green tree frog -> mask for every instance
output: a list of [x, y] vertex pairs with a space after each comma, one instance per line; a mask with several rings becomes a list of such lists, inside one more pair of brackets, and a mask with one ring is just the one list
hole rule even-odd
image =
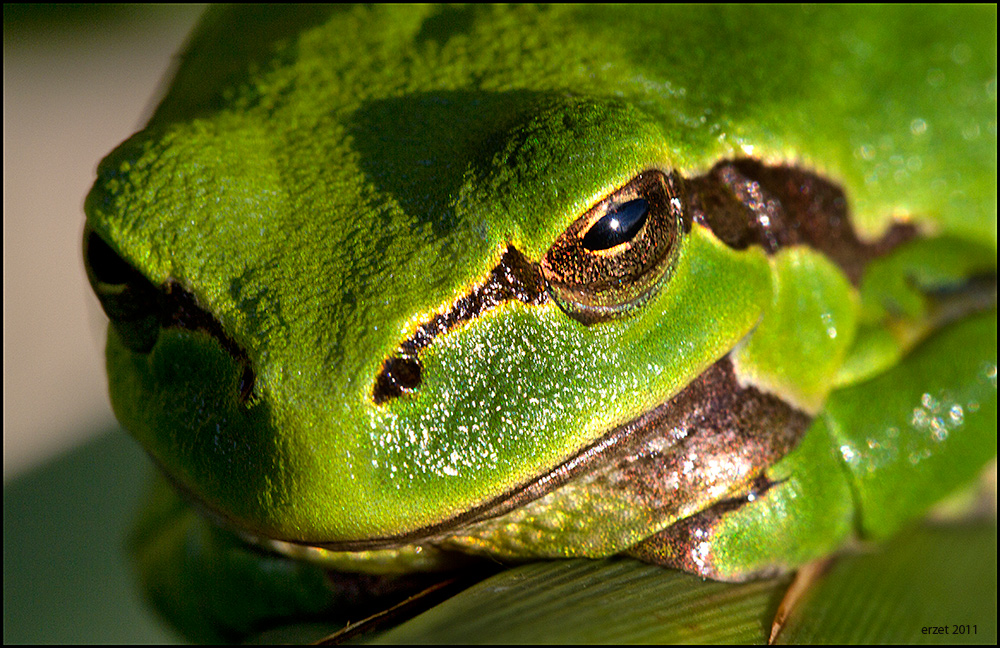
[[624, 554], [720, 580], [743, 580], [796, 568], [857, 538], [882, 539], [976, 476], [996, 452], [996, 7], [487, 6], [466, 7], [246, 8], [211, 10], [193, 35], [171, 86], [147, 126], [105, 158], [86, 202], [85, 254], [90, 281], [110, 319], [107, 362], [113, 411], [165, 475], [136, 532], [135, 549], [147, 587], [161, 608], [195, 638], [233, 638], [289, 619], [356, 618], [444, 572], [487, 563]]

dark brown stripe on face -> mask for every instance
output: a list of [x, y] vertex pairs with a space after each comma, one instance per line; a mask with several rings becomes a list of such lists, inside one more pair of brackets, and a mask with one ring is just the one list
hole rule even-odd
[[918, 234], [914, 225], [895, 223], [878, 242], [868, 243], [861, 241], [852, 225], [844, 192], [836, 185], [818, 175], [791, 166], [768, 166], [750, 158], [718, 163], [707, 174], [686, 180], [690, 217], [696, 222], [710, 228], [719, 239], [736, 250], [758, 244], [768, 255], [790, 245], [806, 245], [826, 255], [843, 270], [853, 284], [858, 285], [868, 263]]
[[418, 357], [419, 352], [430, 344], [434, 338], [504, 302], [517, 300], [534, 306], [545, 303], [548, 299], [545, 283], [537, 264], [531, 262], [515, 248], [509, 246], [485, 281], [457, 300], [448, 311], [434, 316], [431, 320], [421, 325], [412, 336], [402, 343], [393, 357], [385, 361], [374, 385], [373, 400], [378, 405], [390, 399], [412, 391], [420, 386], [422, 369]]
[[[684, 180], [687, 210], [682, 220], [686, 230], [693, 221], [709, 228], [724, 243], [735, 249], [757, 245], [770, 255], [787, 246], [806, 245], [826, 255], [841, 268], [854, 284], [858, 286], [867, 263], [917, 235], [916, 227], [895, 223], [881, 239], [873, 243], [860, 241], [851, 223], [843, 190], [816, 174], [789, 166], [768, 166], [750, 158], [719, 163], [705, 175]], [[449, 310], [424, 323], [385, 360], [373, 387], [372, 398], [376, 405], [418, 389], [422, 381], [422, 367], [418, 354], [438, 336], [506, 301], [516, 300], [531, 305], [544, 304], [548, 299], [545, 280], [538, 266], [510, 245], [484, 282], [456, 301]]]

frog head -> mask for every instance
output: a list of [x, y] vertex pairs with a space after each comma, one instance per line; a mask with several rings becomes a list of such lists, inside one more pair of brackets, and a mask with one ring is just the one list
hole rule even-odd
[[[104, 159], [86, 205], [85, 254], [91, 281], [110, 318], [107, 357], [114, 413], [178, 487], [215, 518], [255, 536], [350, 551], [407, 544], [525, 508], [574, 479], [615, 481], [665, 441], [642, 436], [654, 428], [680, 441], [689, 424], [665, 425], [664, 406], [681, 398], [689, 414], [719, 403], [711, 380], [752, 398], [735, 404], [794, 428], [765, 451], [751, 444], [689, 449], [637, 513], [603, 489], [614, 527], [633, 530], [593, 553], [620, 548], [742, 487], [792, 447], [833, 386], [859, 322], [858, 263], [837, 257], [870, 250], [847, 226], [844, 193], [791, 163], [816, 167], [820, 156], [837, 177], [867, 188], [857, 195], [869, 214], [905, 195], [924, 196], [924, 183], [866, 183], [850, 137], [828, 137], [855, 109], [813, 99], [804, 104], [796, 82], [825, 78], [803, 74], [826, 50], [809, 46], [779, 66], [736, 65], [734, 51], [770, 60], [768, 30], [798, 40], [808, 33], [775, 20], [746, 35], [752, 44], [719, 38], [711, 66], [691, 66], [685, 38], [720, 27], [704, 16], [695, 31], [641, 31], [642, 39], [596, 45], [603, 21], [585, 9], [529, 9], [469, 8], [441, 23], [423, 11], [377, 9], [343, 12], [268, 43], [268, 53], [207, 94], [188, 85], [202, 61], [196, 52], [148, 126]], [[592, 537], [611, 534], [582, 486], [547, 505], [548, 523], [569, 511], [591, 511], [573, 520]], [[786, 193], [791, 185], [806, 214], [821, 202], [831, 229], [776, 225], [784, 217], [762, 196]], [[684, 507], [653, 516], [671, 483]], [[697, 496], [670, 480], [692, 472], [700, 474]], [[763, 424], [753, 438], [776, 436]]]
[[[671, 397], [744, 336], [761, 316], [769, 282], [761, 255], [740, 256], [699, 231], [692, 235], [681, 178], [672, 168], [666, 139], [650, 117], [625, 102], [596, 98], [515, 93], [455, 92], [367, 102], [347, 118], [335, 122], [326, 115], [304, 128], [291, 100], [281, 121], [298, 127], [275, 130], [252, 111], [233, 111], [141, 132], [105, 159], [88, 202], [87, 254], [91, 279], [111, 318], [107, 358], [115, 413], [178, 485], [227, 521], [260, 535], [316, 543], [392, 538], [436, 526], [505, 497], [545, 475], [602, 437]], [[374, 121], [416, 134], [408, 147], [371, 128]], [[712, 295], [717, 285], [737, 284], [721, 308]]]

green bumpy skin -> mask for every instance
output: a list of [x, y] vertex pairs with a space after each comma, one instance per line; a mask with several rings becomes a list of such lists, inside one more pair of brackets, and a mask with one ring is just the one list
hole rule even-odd
[[[257, 8], [211, 10], [193, 35], [172, 85], [147, 127], [105, 158], [86, 204], [89, 250], [101, 244], [163, 295], [187, 294], [211, 326], [185, 312], [170, 326], [129, 312], [108, 333], [107, 361], [113, 410], [180, 491], [213, 519], [267, 547], [341, 571], [387, 574], [450, 568], [462, 553], [509, 559], [632, 554], [719, 578], [738, 579], [791, 567], [834, 550], [852, 535], [883, 537], [974, 476], [995, 453], [996, 7], [475, 7], [310, 8], [300, 14]], [[419, 349], [419, 386], [379, 400], [378, 377], [420, 329], [482, 285], [513, 248], [536, 270], [554, 243], [581, 215], [649, 169], [693, 179], [722, 161], [747, 158], [807, 170], [843, 189], [854, 226], [864, 240], [877, 240], [897, 221], [915, 224], [919, 237], [883, 251], [856, 282], [822, 251], [799, 244], [775, 251], [727, 245], [703, 222], [687, 220], [661, 282], [625, 311], [599, 322], [581, 321], [555, 297], [501, 301], [441, 332]], [[779, 401], [812, 424], [801, 442], [717, 485], [682, 496], [666, 510], [639, 506], [620, 490], [589, 488], [586, 474], [505, 509], [502, 502], [677, 395], [726, 357], [739, 384]], [[197, 550], [228, 566], [233, 590], [245, 589], [251, 550], [172, 502], [137, 534], [144, 571], [172, 614], [197, 637], [233, 637], [275, 617], [294, 618], [345, 604], [341, 595], [235, 620], [199, 618], [182, 584], [217, 571], [181, 561], [177, 548], [155, 549], [173, 525], [213, 537]], [[295, 566], [274, 579], [275, 599], [324, 589], [309, 567]], [[944, 296], [991, 275], [992, 293], [948, 310]], [[106, 305], [129, 291], [108, 281], [89, 253], [92, 280]], [[951, 433], [891, 444], [925, 422], [943, 420]], [[682, 538], [696, 528], [713, 533], [709, 545]], [[749, 497], [752, 503], [704, 512], [714, 504]], [[918, 495], [896, 501], [883, 493], [910, 489]], [[943, 477], [922, 467], [940, 460]], [[876, 459], [865, 449], [894, 447]]]

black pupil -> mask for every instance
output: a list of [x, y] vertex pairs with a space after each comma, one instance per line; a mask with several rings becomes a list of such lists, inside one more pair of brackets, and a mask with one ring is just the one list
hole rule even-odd
[[591, 251], [605, 250], [631, 240], [641, 229], [645, 223], [648, 212], [648, 202], [642, 198], [637, 198], [624, 203], [609, 211], [589, 229], [582, 241], [584, 247]]

